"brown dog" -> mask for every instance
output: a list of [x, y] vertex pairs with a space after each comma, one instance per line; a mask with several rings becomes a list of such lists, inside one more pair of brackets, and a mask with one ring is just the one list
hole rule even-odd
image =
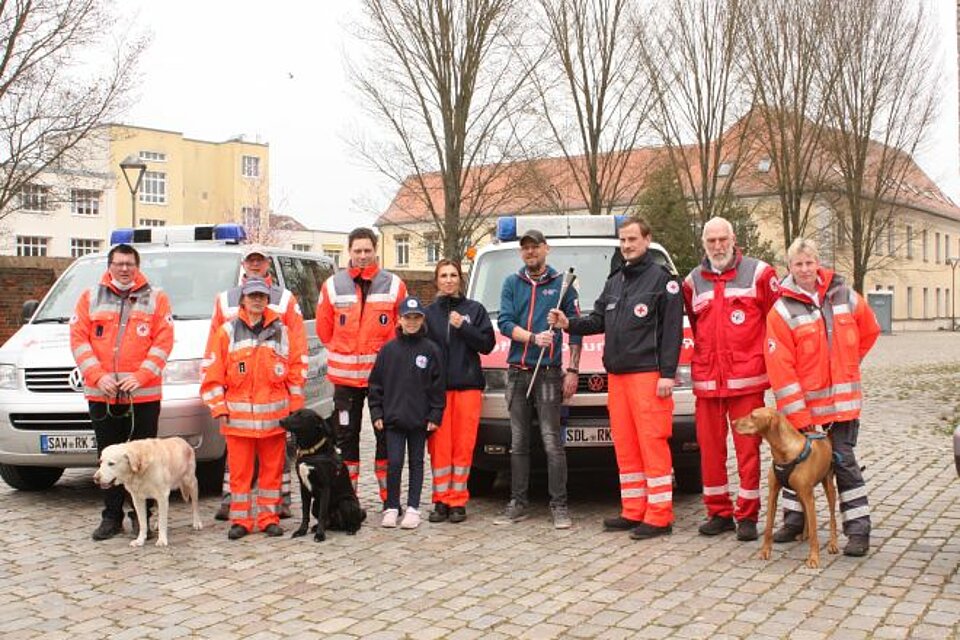
[[[734, 421], [734, 427], [739, 433], [747, 435], [756, 434], [764, 438], [770, 446], [774, 465], [788, 465], [799, 458], [809, 442], [809, 455], [789, 472], [788, 483], [797, 494], [805, 515], [805, 525], [801, 539], [809, 536], [810, 548], [806, 566], [812, 568], [819, 568], [819, 549], [813, 488], [822, 482], [828, 501], [830, 517], [830, 536], [827, 549], [830, 554], [839, 553], [835, 508], [837, 499], [832, 462], [833, 452], [829, 438], [807, 438], [793, 427], [789, 421], [772, 408], [762, 407], [754, 410], [749, 416]], [[765, 533], [759, 557], [767, 561], [771, 554], [774, 522], [781, 483], [772, 466], [768, 474], [769, 490]]]

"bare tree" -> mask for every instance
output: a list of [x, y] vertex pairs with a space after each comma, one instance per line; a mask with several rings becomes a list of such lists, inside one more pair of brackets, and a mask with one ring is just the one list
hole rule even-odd
[[574, 185], [553, 185], [552, 189], [577, 192], [591, 214], [611, 213], [615, 206], [633, 203], [641, 187], [636, 172], [629, 172], [630, 152], [639, 145], [651, 102], [639, 50], [639, 40], [630, 36], [629, 29], [635, 22], [635, 3], [631, 0], [540, 0], [540, 6], [547, 51], [541, 64], [533, 66], [532, 78], [541, 106], [541, 114], [551, 134], [553, 145], [559, 148], [568, 170], [565, 177]]
[[636, 31], [642, 58], [654, 98], [652, 125], [667, 147], [672, 164], [701, 221], [709, 219], [730, 201], [735, 180], [741, 168], [749, 163], [751, 93], [739, 67], [743, 3], [739, 0], [665, 0], [653, 9]]
[[436, 226], [447, 258], [459, 259], [487, 218], [515, 195], [516, 181], [527, 173], [509, 163], [518, 158], [526, 124], [520, 114], [530, 97], [526, 95], [527, 75], [516, 54], [521, 31], [521, 8], [525, 5], [517, 0], [363, 0], [366, 18], [360, 32], [368, 44], [369, 58], [351, 73], [367, 113], [390, 132], [389, 138], [376, 143], [359, 140], [356, 147], [365, 159], [400, 187], [395, 204], [415, 217], [425, 209]]
[[16, 0], [0, 2], [0, 185], [0, 219], [18, 207], [17, 197], [25, 186], [34, 182], [46, 170], [82, 163], [80, 145], [96, 128], [114, 118], [120, 111], [135, 79], [136, 59], [146, 45], [146, 39], [121, 40], [110, 54], [111, 62], [103, 69], [84, 56], [95, 55], [105, 46], [111, 46], [109, 26], [115, 23], [106, 0]]
[[923, 142], [935, 115], [939, 94], [938, 63], [934, 58], [931, 26], [921, 3], [909, 5], [898, 0], [850, 0], [834, 7], [830, 36], [823, 44], [834, 48], [831, 55], [841, 65], [835, 87], [825, 101], [830, 129], [824, 136], [825, 150], [835, 176], [831, 201], [837, 218], [836, 231], [849, 246], [854, 288], [862, 292], [865, 275], [877, 265], [874, 250], [894, 220], [894, 215], [900, 208], [897, 204], [914, 167], [912, 156]]
[[823, 161], [822, 136], [827, 115], [824, 99], [833, 93], [840, 69], [839, 61], [831, 57], [823, 42], [830, 34], [828, 20], [835, 4], [830, 0], [745, 0], [743, 9], [744, 74], [754, 91], [755, 103], [752, 120], [761, 162], [766, 163], [766, 182], [780, 200], [783, 248], [787, 248], [795, 237], [803, 235], [824, 183], [829, 164]]

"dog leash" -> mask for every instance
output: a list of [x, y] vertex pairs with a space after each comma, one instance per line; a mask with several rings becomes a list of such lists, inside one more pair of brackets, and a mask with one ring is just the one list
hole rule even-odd
[[322, 437], [318, 443], [311, 447], [307, 449], [303, 449], [297, 448], [297, 456], [299, 457], [307, 455], [311, 455], [319, 451], [322, 446], [326, 443], [328, 437]]

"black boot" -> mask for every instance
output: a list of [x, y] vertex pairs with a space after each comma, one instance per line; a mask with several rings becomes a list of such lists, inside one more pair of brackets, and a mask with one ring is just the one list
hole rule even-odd
[[701, 525], [698, 530], [700, 535], [709, 536], [715, 536], [728, 531], [733, 531], [735, 528], [734, 518], [730, 517], [715, 516], [710, 517], [708, 521]]
[[103, 518], [101, 522], [92, 534], [92, 539], [96, 541], [100, 541], [112, 538], [123, 531], [122, 522], [108, 518]]
[[446, 521], [450, 514], [450, 509], [445, 503], [437, 502], [427, 520], [432, 523], [438, 523]]

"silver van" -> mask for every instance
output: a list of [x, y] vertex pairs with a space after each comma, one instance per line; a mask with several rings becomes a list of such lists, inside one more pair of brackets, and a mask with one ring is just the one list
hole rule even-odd
[[[83, 256], [70, 265], [39, 304], [25, 303], [25, 315], [31, 311], [29, 319], [0, 349], [0, 476], [9, 486], [22, 490], [44, 490], [55, 484], [67, 467], [96, 467], [96, 443], [80, 376], [69, 346], [69, 320], [83, 290], [97, 283], [107, 267], [106, 253]], [[158, 435], [184, 437], [195, 449], [198, 462], [197, 478], [208, 491], [220, 486], [226, 444], [199, 395], [200, 367], [216, 294], [240, 283], [244, 233], [239, 225], [200, 225], [144, 228], [111, 237], [111, 245], [125, 240], [136, 247], [141, 257], [140, 269], [152, 284], [161, 287], [169, 295], [175, 326], [175, 343], [163, 375], [163, 396]], [[307, 406], [326, 416], [332, 412], [332, 384], [326, 379], [327, 352], [316, 336], [314, 315], [321, 284], [336, 269], [331, 259], [319, 254], [271, 248], [272, 278], [297, 296], [305, 318], [309, 361], [305, 391]]]

